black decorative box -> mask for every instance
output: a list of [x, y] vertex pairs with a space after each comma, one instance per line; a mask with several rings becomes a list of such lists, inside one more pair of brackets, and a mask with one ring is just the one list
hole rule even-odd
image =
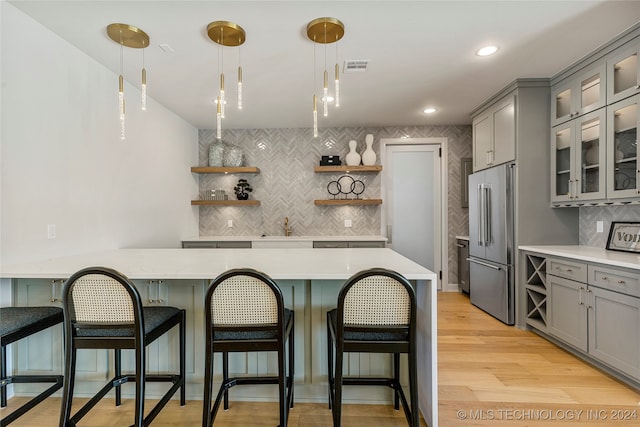
[[338, 166], [342, 164], [339, 156], [322, 156], [320, 162], [320, 166]]

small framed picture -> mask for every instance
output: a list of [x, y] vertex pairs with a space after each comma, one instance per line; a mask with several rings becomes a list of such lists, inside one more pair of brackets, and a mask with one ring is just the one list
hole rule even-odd
[[612, 250], [625, 252], [640, 253], [640, 222], [621, 222], [615, 221], [611, 223], [610, 230], [606, 247], [607, 250]]

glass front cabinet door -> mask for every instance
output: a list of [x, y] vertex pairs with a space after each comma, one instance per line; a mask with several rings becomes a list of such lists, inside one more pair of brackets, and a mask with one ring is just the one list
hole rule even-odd
[[607, 156], [608, 160], [607, 195], [608, 199], [617, 198], [637, 198], [640, 194], [638, 183], [639, 174], [638, 155], [638, 125], [640, 121], [640, 94], [611, 105], [607, 108], [608, 112], [608, 128], [607, 133], [608, 147]]
[[637, 41], [628, 48], [613, 56], [607, 60], [608, 68], [608, 73], [607, 103], [611, 104], [636, 94], [640, 93], [640, 41]]
[[553, 128], [551, 138], [553, 146], [551, 159], [554, 170], [551, 181], [551, 202], [567, 202], [576, 203], [604, 199], [606, 194], [604, 165], [606, 152], [605, 135], [606, 109], [600, 109]]
[[573, 146], [574, 122], [569, 122], [552, 128], [551, 135], [551, 164], [552, 168], [551, 179], [551, 202], [567, 202], [573, 200], [572, 189], [572, 185], [574, 178], [571, 166], [574, 161], [575, 155]]
[[585, 71], [576, 77], [569, 78], [552, 89], [552, 98], [551, 125], [554, 126], [562, 123], [605, 106], [606, 92], [605, 78], [606, 66], [602, 63]]

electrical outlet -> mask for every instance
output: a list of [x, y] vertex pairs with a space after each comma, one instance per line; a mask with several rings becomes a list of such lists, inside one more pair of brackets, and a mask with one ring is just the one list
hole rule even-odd
[[233, 220], [229, 219], [227, 222], [227, 224], [228, 228], [232, 228], [233, 226]]
[[352, 227], [352, 221], [351, 219], [348, 219], [344, 220], [344, 226], [345, 228], [349, 228]]
[[50, 239], [55, 239], [56, 237], [56, 225], [54, 224], [48, 224], [47, 227], [47, 238]]
[[597, 227], [597, 231], [598, 233], [602, 233], [603, 231], [603, 221], [597, 221], [596, 223]]

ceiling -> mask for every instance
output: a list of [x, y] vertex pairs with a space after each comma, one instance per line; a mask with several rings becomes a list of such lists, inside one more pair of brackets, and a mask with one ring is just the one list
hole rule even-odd
[[[366, 72], [342, 73], [341, 78], [341, 107], [330, 109], [328, 118], [322, 117], [320, 105], [319, 127], [364, 127], [469, 124], [471, 111], [493, 94], [517, 78], [553, 76], [640, 20], [640, 1], [252, 1], [102, 1], [8, 0], [14, 5], [117, 74], [120, 66], [120, 49], [106, 34], [107, 24], [118, 22], [138, 26], [150, 35], [150, 45], [144, 52], [149, 96], [199, 129], [215, 129], [215, 99], [219, 82], [219, 47], [207, 37], [206, 29], [209, 22], [221, 20], [234, 22], [245, 28], [247, 39], [240, 49], [243, 72], [243, 111], [236, 110], [235, 91], [238, 48], [229, 47], [222, 50], [228, 103], [223, 128], [232, 129], [312, 127], [313, 84], [320, 99], [326, 45], [315, 45], [306, 36], [306, 24], [318, 17], [335, 17], [344, 23], [345, 35], [338, 45], [338, 62], [342, 66], [345, 60], [369, 60]], [[141, 50], [125, 48], [123, 53], [125, 79], [138, 87], [142, 58]], [[475, 55], [477, 49], [488, 44], [499, 45], [499, 51], [489, 58]], [[327, 68], [332, 71], [336, 62], [336, 45], [331, 44], [327, 46]], [[421, 111], [430, 105], [439, 110], [427, 116]], [[161, 43], [169, 45], [174, 52], [168, 53], [160, 48]], [[317, 66], [314, 79], [314, 53]]]

